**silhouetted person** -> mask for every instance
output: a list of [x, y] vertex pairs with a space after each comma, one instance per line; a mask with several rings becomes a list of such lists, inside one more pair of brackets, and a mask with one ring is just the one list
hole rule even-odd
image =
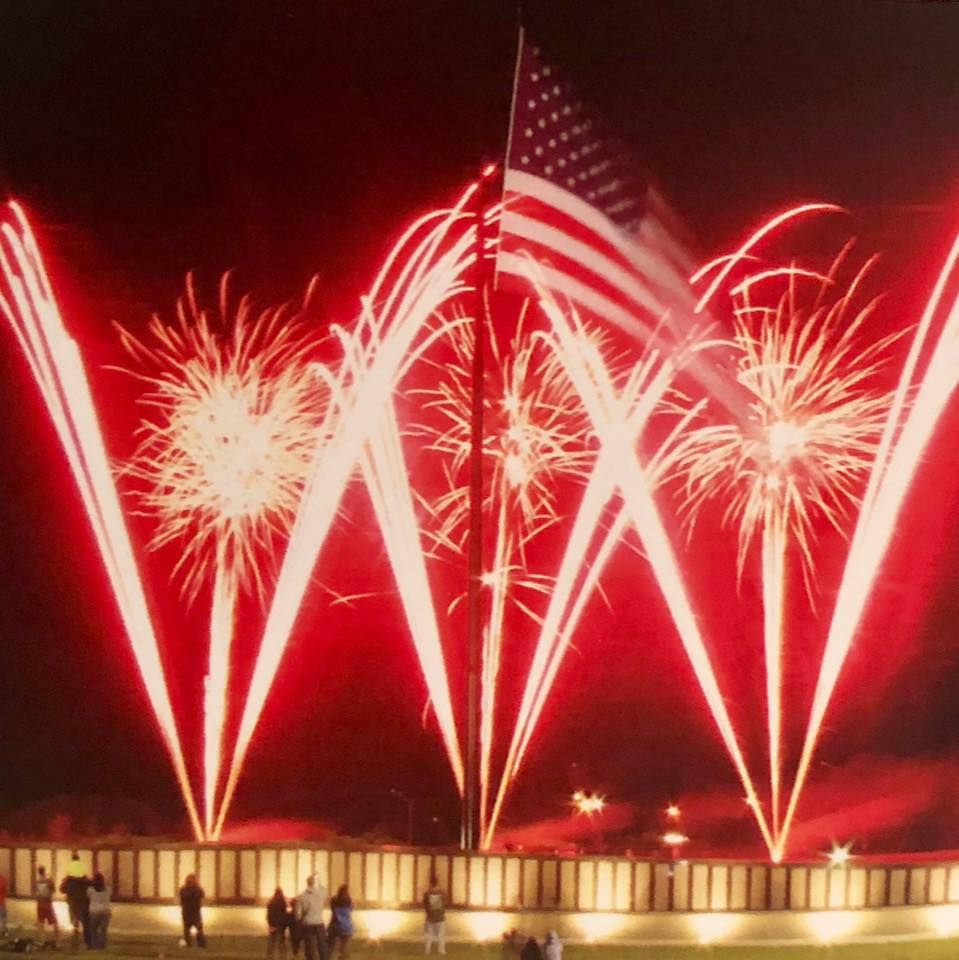
[[89, 924], [89, 899], [87, 895], [87, 891], [90, 885], [90, 881], [80, 860], [78, 853], [74, 852], [65, 877], [61, 884], [60, 890], [65, 896], [67, 901], [70, 921], [74, 934], [74, 942], [76, 943], [81, 933], [85, 944], [89, 948], [91, 944], [91, 940]]
[[347, 885], [343, 884], [339, 888], [336, 895], [330, 900], [331, 912], [331, 919], [329, 935], [329, 942], [331, 955], [339, 942], [339, 956], [345, 960], [349, 955], [349, 945], [354, 932], [353, 917], [353, 902], [349, 894]]
[[6, 903], [8, 888], [8, 882], [5, 875], [0, 874], [0, 937], [6, 937], [7, 927], [7, 907]]
[[530, 936], [523, 947], [521, 953], [521, 960], [543, 960], [542, 953], [535, 937]]
[[183, 927], [183, 938], [187, 946], [192, 946], [192, 931], [196, 929], [196, 940], [198, 947], [206, 948], [206, 940], [203, 927], [202, 916], [202, 903], [205, 895], [194, 874], [190, 874], [186, 878], [184, 884], [180, 889], [179, 894]]
[[280, 957], [286, 959], [286, 933], [290, 918], [288, 911], [286, 898], [281, 888], [277, 887], [273, 896], [267, 904], [267, 919], [268, 929], [267, 960], [272, 960], [278, 945]]
[[91, 886], [86, 889], [89, 903], [88, 912], [88, 922], [90, 931], [89, 946], [95, 949], [107, 949], [107, 933], [112, 913], [111, 906], [111, 889], [105, 882], [102, 873], [98, 872], [94, 875]]
[[423, 897], [423, 905], [425, 914], [424, 929], [424, 945], [426, 955], [431, 952], [432, 944], [436, 942], [439, 955], [445, 955], [445, 912], [446, 900], [444, 891], [438, 884], [437, 878], [434, 874], [430, 879], [430, 885]]
[[503, 934], [501, 948], [501, 960], [519, 960], [522, 946], [519, 933], [514, 927]]
[[328, 954], [324, 921], [324, 913], [328, 897], [326, 889], [318, 883], [315, 875], [311, 875], [307, 880], [307, 886], [297, 899], [296, 914], [301, 926], [301, 934], [305, 950], [306, 960], [327, 960]]
[[290, 902], [291, 911], [288, 920], [292, 955], [295, 959], [299, 954], [300, 949], [302, 942], [302, 926], [299, 919], [297, 910], [298, 898], [294, 897]]

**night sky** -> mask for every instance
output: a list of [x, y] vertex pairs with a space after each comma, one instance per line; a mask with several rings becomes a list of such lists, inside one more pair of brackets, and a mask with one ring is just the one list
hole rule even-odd
[[[318, 273], [325, 317], [347, 319], [392, 242], [417, 212], [448, 200], [505, 147], [518, 17], [506, 2], [77, 2], [6, 3], [0, 45], [0, 188], [24, 201], [35, 219], [69, 323], [93, 366], [98, 396], [122, 424], [130, 386], [102, 366], [116, 359], [112, 322], [141, 327], [153, 311], [169, 314], [189, 270], [212, 295], [221, 272], [235, 268], [238, 287], [269, 303], [297, 296]], [[767, 213], [798, 200], [826, 199], [850, 209], [845, 233], [859, 235], [863, 252], [884, 251], [881, 281], [891, 291], [886, 323], [913, 317], [959, 222], [959, 10], [949, 4], [866, 2], [524, 2], [524, 23], [638, 152], [691, 229], [704, 255], [724, 251]], [[145, 802], [165, 816], [180, 817], [178, 793], [139, 684], [73, 483], [12, 336], [2, 336], [0, 352], [6, 402], [0, 422], [0, 688], [0, 814], [56, 794], [125, 796]], [[451, 840], [456, 832], [456, 801], [433, 721], [422, 722], [424, 695], [369, 507], [355, 494], [319, 577], [334, 590], [377, 593], [367, 604], [330, 613], [327, 593], [318, 588], [304, 610], [237, 796], [237, 815], [316, 816], [356, 833], [403, 824], [391, 786], [415, 798], [423, 839]], [[557, 815], [571, 787], [585, 780], [620, 800], [653, 805], [682, 794], [737, 788], [654, 589], [614, 575], [606, 584], [612, 611], [596, 603], [565, 667], [507, 817], [515, 822]], [[915, 497], [826, 732], [821, 772], [862, 756], [943, 758], [959, 750], [957, 616], [959, 529], [954, 517], [959, 457], [944, 430], [919, 479], [933, 495]], [[184, 663], [202, 651], [203, 610], [165, 616], [166, 641]], [[726, 673], [741, 674], [734, 634], [758, 597], [748, 581], [736, 613], [727, 616]], [[163, 583], [167, 557], [144, 560], [156, 610], [178, 610], [174, 588]], [[694, 578], [708, 608], [722, 605], [709, 580], [701, 570]], [[734, 710], [746, 729], [757, 719], [742, 702]]]

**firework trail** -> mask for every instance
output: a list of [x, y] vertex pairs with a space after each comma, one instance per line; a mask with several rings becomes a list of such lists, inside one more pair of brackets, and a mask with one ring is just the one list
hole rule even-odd
[[[653, 348], [623, 376], [618, 375], [573, 310], [563, 309], [539, 282], [535, 266], [529, 268], [551, 326], [546, 338], [570, 379], [600, 443], [564, 554], [536, 649], [485, 840], [489, 846], [508, 787], [517, 773], [569, 642], [602, 570], [630, 522], [636, 527], [708, 704], [746, 790], [765, 839], [772, 843], [692, 609], [681, 573], [652, 494], [669, 467], [675, 445], [702, 405], [684, 406], [671, 393], [672, 380], [685, 359], [681, 351], [666, 357]], [[674, 427], [643, 464], [639, 457], [639, 443], [652, 416], [667, 410], [676, 416]], [[610, 526], [596, 548], [595, 539], [605, 508], [618, 493], [621, 500]]]
[[918, 323], [887, 416], [853, 536], [828, 633], [800, 759], [786, 811], [777, 851], [780, 857], [784, 854], [791, 825], [839, 675], [856, 635], [868, 599], [885, 557], [901, 510], [923, 454], [946, 407], [959, 384], [959, 299], [955, 292], [959, 254], [959, 234], [949, 252]]
[[[828, 302], [844, 255], [839, 256], [828, 276], [792, 267], [763, 270], [746, 277], [731, 290], [736, 377], [747, 398], [746, 415], [739, 422], [704, 426], [691, 431], [681, 445], [677, 469], [685, 484], [684, 508], [691, 524], [704, 504], [716, 497], [726, 504], [723, 520], [738, 527], [737, 573], [741, 576], [750, 545], [758, 535], [761, 544], [768, 737], [773, 838], [778, 841], [781, 785], [782, 665], [786, 595], [786, 559], [790, 544], [797, 546], [811, 599], [815, 572], [811, 547], [815, 517], [822, 517], [839, 532], [857, 502], [874, 457], [892, 397], [871, 385], [894, 335], [862, 345], [863, 329], [875, 309], [874, 300], [850, 318], [850, 303], [870, 264], [857, 274], [848, 289]], [[754, 298], [754, 290], [771, 286], [774, 280], [784, 281], [788, 288], [770, 304]], [[797, 286], [813, 283], [814, 303], [805, 310]]]
[[147, 387], [139, 402], [150, 411], [138, 428], [139, 445], [123, 471], [138, 483], [135, 491], [141, 510], [157, 520], [150, 547], [157, 549], [175, 543], [181, 552], [173, 573], [182, 575], [184, 592], [192, 601], [205, 581], [213, 576], [208, 662], [204, 698], [204, 827], [211, 837], [223, 752], [231, 651], [238, 598], [242, 589], [252, 589], [263, 601], [265, 586], [262, 570], [270, 568], [277, 541], [289, 534], [307, 477], [330, 430], [330, 396], [310, 370], [317, 342], [303, 324], [281, 307], [255, 315], [248, 297], [242, 299], [229, 324], [228, 274], [221, 281], [219, 324], [198, 304], [191, 276], [187, 279], [186, 297], [178, 302], [176, 322], [168, 325], [155, 315], [144, 341], [121, 329], [122, 343], [137, 365], [133, 375]]
[[456, 782], [462, 790], [463, 769], [443, 655], [430, 594], [391, 398], [409, 367], [429, 342], [428, 324], [438, 311], [468, 289], [466, 276], [475, 260], [476, 218], [467, 208], [480, 184], [472, 184], [452, 209], [432, 212], [416, 221], [393, 247], [363, 304], [362, 314], [354, 331], [333, 330], [343, 345], [344, 359], [340, 367], [317, 366], [315, 374], [332, 386], [342, 384], [335, 429], [311, 473], [281, 565], [240, 726], [224, 794], [213, 833], [219, 836], [248, 750], [308, 584], [345, 489], [357, 466], [376, 474], [366, 478], [383, 530], [433, 707]]
[[[486, 375], [483, 454], [490, 478], [484, 486], [484, 527], [492, 531], [492, 548], [482, 580], [488, 594], [488, 615], [483, 629], [480, 732], [480, 834], [488, 811], [492, 750], [506, 611], [511, 602], [537, 623], [542, 619], [534, 608], [536, 597], [551, 593], [549, 578], [529, 570], [527, 548], [536, 537], [557, 522], [557, 485], [564, 477], [584, 479], [591, 458], [589, 424], [565, 373], [542, 339], [527, 333], [525, 320], [528, 304], [524, 304], [510, 341], [503, 347], [486, 315], [487, 337], [493, 363]], [[444, 325], [444, 341], [451, 347], [452, 357], [434, 365], [441, 379], [434, 389], [410, 391], [441, 425], [417, 424], [409, 432], [427, 439], [427, 448], [441, 457], [449, 489], [430, 506], [441, 523], [435, 540], [458, 557], [465, 555], [469, 526], [469, 465], [471, 442], [473, 320], [460, 318]]]
[[147, 695], [171, 759], [195, 835], [201, 840], [203, 832], [188, 776], [154, 630], [83, 363], [77, 345], [65, 329], [35, 238], [20, 206], [10, 202], [0, 225], [0, 309], [15, 333], [39, 387], [73, 473], [98, 544]]

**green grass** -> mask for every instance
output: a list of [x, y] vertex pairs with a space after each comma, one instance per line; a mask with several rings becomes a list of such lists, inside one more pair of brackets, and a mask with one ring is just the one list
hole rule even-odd
[[[806, 946], [772, 946], [756, 947], [730, 946], [696, 947], [658, 946], [633, 947], [614, 945], [569, 945], [564, 948], [563, 960], [774, 960], [912, 960], [957, 960], [959, 956], [959, 940], [934, 940], [903, 943], [852, 944], [816, 947]], [[115, 960], [246, 960], [265, 957], [266, 938], [210, 936], [206, 950], [181, 948], [174, 937], [138, 937], [118, 935], [112, 938], [109, 949], [93, 954]], [[410, 942], [386, 942], [375, 944], [357, 941], [351, 950], [351, 960], [385, 960], [389, 958], [418, 958], [423, 956], [422, 945]], [[450, 944], [447, 948], [447, 960], [500, 960], [500, 945], [474, 945]], [[68, 937], [64, 937], [56, 954], [70, 954], [75, 952]], [[49, 956], [55, 951], [44, 951]]]

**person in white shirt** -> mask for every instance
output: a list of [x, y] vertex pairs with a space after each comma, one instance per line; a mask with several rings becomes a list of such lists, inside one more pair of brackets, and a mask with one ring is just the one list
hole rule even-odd
[[544, 960], [561, 960], [562, 956], [563, 945], [555, 930], [548, 931], [543, 947], [543, 952]]
[[91, 949], [107, 949], [107, 933], [111, 916], [111, 888], [106, 884], [102, 873], [98, 872], [94, 876], [92, 884], [87, 890], [89, 902], [90, 945]]
[[315, 874], [307, 878], [307, 886], [297, 899], [296, 906], [296, 917], [300, 925], [305, 948], [306, 960], [328, 960], [328, 949], [324, 921], [324, 912], [328, 899], [328, 892], [324, 886], [318, 882]]

